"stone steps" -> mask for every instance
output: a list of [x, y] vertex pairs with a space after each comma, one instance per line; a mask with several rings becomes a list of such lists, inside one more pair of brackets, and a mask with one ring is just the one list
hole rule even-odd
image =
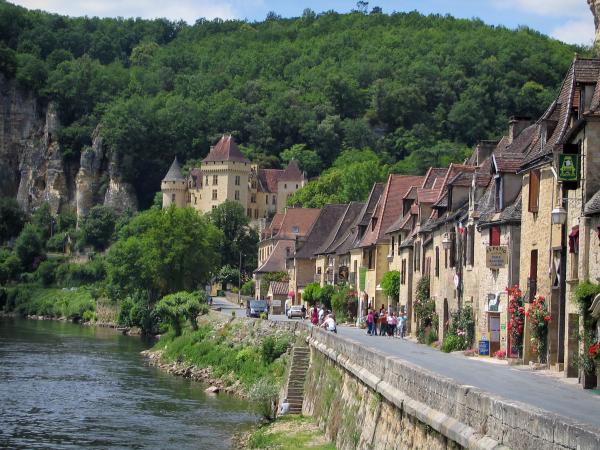
[[308, 369], [310, 361], [310, 350], [304, 346], [295, 346], [292, 351], [291, 364], [288, 381], [286, 387], [286, 397], [290, 405], [290, 414], [301, 414], [302, 410], [304, 394], [304, 384], [306, 377], [306, 373]]

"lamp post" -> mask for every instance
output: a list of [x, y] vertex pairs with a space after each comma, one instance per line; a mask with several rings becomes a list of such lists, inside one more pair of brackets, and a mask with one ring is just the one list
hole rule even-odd
[[241, 286], [242, 266], [242, 252], [240, 252], [239, 261], [239, 267], [238, 286], [238, 305], [241, 305]]

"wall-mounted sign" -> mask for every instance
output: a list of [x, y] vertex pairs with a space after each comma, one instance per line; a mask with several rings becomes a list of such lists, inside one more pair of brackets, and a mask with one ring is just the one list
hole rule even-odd
[[503, 268], [507, 265], [508, 261], [508, 246], [486, 246], [486, 267], [490, 269], [498, 269]]
[[559, 162], [558, 177], [560, 181], [578, 181], [579, 177], [579, 155], [571, 154], [559, 154]]
[[490, 342], [487, 340], [480, 340], [479, 343], [479, 355], [485, 356], [489, 356], [490, 348]]

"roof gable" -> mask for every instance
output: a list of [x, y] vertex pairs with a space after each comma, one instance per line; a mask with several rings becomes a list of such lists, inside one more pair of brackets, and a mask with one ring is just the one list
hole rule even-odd
[[249, 159], [244, 156], [241, 152], [235, 141], [231, 135], [223, 136], [219, 141], [211, 150], [203, 162], [223, 162], [230, 161], [250, 163]]

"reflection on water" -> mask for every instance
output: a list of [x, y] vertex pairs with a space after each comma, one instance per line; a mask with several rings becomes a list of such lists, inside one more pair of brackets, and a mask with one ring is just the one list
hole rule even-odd
[[0, 448], [124, 448], [229, 449], [231, 433], [258, 421], [249, 403], [230, 397], [205, 395], [203, 385], [166, 374], [146, 365], [139, 352], [149, 346], [138, 338], [122, 336], [112, 330], [80, 326], [61, 322], [0, 319]]

